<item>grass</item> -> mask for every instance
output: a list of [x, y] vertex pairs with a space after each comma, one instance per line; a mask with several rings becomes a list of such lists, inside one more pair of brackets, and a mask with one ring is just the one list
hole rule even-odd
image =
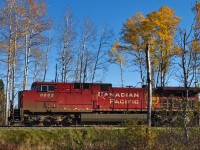
[[179, 150], [200, 149], [200, 128], [190, 128], [190, 136], [189, 143], [184, 143], [184, 139], [183, 132], [181, 128], [148, 128], [145, 126], [129, 126], [123, 129], [107, 128], [94, 127], [90, 128], [82, 129], [66, 129], [61, 128], [35, 129], [18, 129], [20, 130], [12, 129], [0, 129], [0, 150], [57, 150], [97, 150], [101, 149], [106, 150], [133, 150], [137, 149], [139, 150], [154, 149], [159, 150], [166, 149], [166, 150], [170, 149]]

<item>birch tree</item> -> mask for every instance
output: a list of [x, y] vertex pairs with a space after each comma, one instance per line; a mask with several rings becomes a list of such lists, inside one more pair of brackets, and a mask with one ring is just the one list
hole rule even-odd
[[40, 49], [32, 49], [31, 58], [32, 56], [32, 66], [30, 70], [30, 74], [31, 73], [33, 74], [33, 78], [32, 82], [36, 82], [38, 80], [42, 78], [43, 74], [44, 71], [45, 73], [46, 62], [47, 56], [46, 56], [48, 52], [47, 53], [43, 53]]
[[199, 79], [198, 81], [199, 76], [200, 60], [200, 3], [198, 2], [196, 2], [195, 6], [193, 8], [194, 16], [195, 14], [194, 20], [194, 24], [193, 28], [194, 32], [193, 39], [191, 45], [191, 49], [194, 53], [193, 54], [194, 66], [193, 64], [194, 68], [194, 85], [195, 87], [199, 87]]
[[25, 45], [24, 50], [24, 61], [24, 75], [23, 86], [23, 90], [25, 90], [27, 85], [28, 79], [28, 73], [31, 54], [31, 50], [36, 46], [38, 46], [43, 44], [49, 39], [44, 35], [44, 31], [46, 31], [50, 29], [51, 27], [51, 22], [50, 18], [47, 17], [46, 10], [46, 5], [44, 1], [42, 0], [30, 0], [26, 2], [28, 3], [24, 3], [25, 12], [24, 17], [24, 25], [26, 26], [23, 26], [24, 42]]
[[[6, 118], [8, 118], [9, 114], [9, 108], [11, 115], [14, 101], [16, 94], [16, 75], [20, 72], [23, 67], [19, 65], [21, 60], [25, 60], [24, 79], [24, 88], [25, 90], [28, 76], [29, 59], [31, 55], [31, 49], [33, 46], [44, 44], [45, 40], [46, 40], [45, 36], [40, 33], [48, 29], [51, 24], [48, 18], [45, 18], [45, 4], [43, 1], [31, 0], [27, 1], [19, 0], [13, 0], [6, 1], [2, 6], [0, 10], [1, 26], [0, 30], [1, 36], [1, 43], [2, 54], [4, 52], [3, 61], [7, 67], [6, 82], [6, 93], [7, 105]], [[25, 57], [21, 57], [23, 48]], [[8, 124], [8, 120], [6, 119], [6, 124]]]
[[93, 69], [91, 82], [93, 83], [95, 79], [96, 74], [98, 70], [106, 70], [108, 65], [107, 50], [108, 49], [111, 47], [111, 43], [112, 43], [114, 38], [114, 34], [112, 30], [107, 27], [109, 26], [105, 25], [103, 27], [102, 33], [101, 31], [100, 36], [97, 40], [97, 50], [94, 54], [94, 65]]
[[50, 33], [49, 32], [49, 37], [48, 37], [46, 50], [45, 54], [44, 67], [44, 72], [43, 81], [47, 80], [46, 79], [47, 70], [48, 66], [48, 62], [49, 58], [48, 60], [49, 56], [49, 52], [51, 47], [52, 38]]
[[153, 55], [153, 58], [152, 58], [155, 63], [154, 69], [158, 76], [159, 82], [159, 86], [164, 87], [166, 83], [166, 78], [167, 74], [169, 71], [172, 60], [172, 59], [175, 55], [174, 48], [174, 36], [176, 32], [178, 23], [179, 23], [180, 19], [175, 16], [175, 12], [171, 9], [167, 7], [161, 7], [158, 12], [153, 12], [148, 15], [148, 17], [151, 23], [155, 26], [154, 29], [155, 44], [154, 45], [155, 52], [151, 54]]
[[75, 45], [76, 37], [76, 22], [77, 22], [74, 17], [71, 10], [68, 7], [63, 18], [63, 21], [59, 24], [58, 31], [59, 35], [58, 36], [58, 40], [57, 44], [59, 49], [59, 55], [58, 60], [60, 64], [59, 67], [60, 65], [61, 75], [61, 81], [65, 83], [70, 75], [70, 72], [72, 72], [72, 69], [74, 65], [73, 59], [74, 60], [75, 49], [76, 43]]
[[124, 66], [126, 65], [127, 61], [124, 56], [123, 49], [124, 48], [120, 47], [118, 41], [114, 41], [116, 42], [113, 44], [112, 48], [109, 52], [110, 58], [109, 62], [111, 63], [115, 63], [115, 64], [119, 65], [120, 69], [121, 82], [121, 86], [124, 87]]
[[[159, 77], [160, 75], [160, 86], [164, 86], [167, 73], [169, 70], [170, 63], [171, 59], [174, 55], [173, 41], [175, 32], [178, 24], [179, 22], [179, 18], [175, 17], [175, 15], [174, 11], [167, 7], [161, 7], [159, 10], [151, 13], [147, 14], [146, 18], [140, 13], [138, 13], [131, 18], [128, 19], [126, 23], [125, 22], [122, 31], [123, 38], [125, 42], [134, 43], [128, 47], [126, 48], [133, 51], [131, 53], [134, 57], [135, 62], [137, 62], [139, 67], [142, 83], [144, 82], [143, 68], [141, 66], [145, 63], [141, 60], [145, 58], [144, 56], [145, 52], [144, 50], [145, 48], [144, 40], [140, 38], [142, 37], [140, 36], [145, 36], [149, 38], [151, 45], [149, 45], [153, 51], [151, 51], [151, 55], [152, 73], [156, 73], [156, 71]], [[146, 30], [152, 31], [148, 36]], [[155, 80], [157, 78], [152, 78]]]
[[21, 3], [16, 1], [17, 0], [12, 0], [10, 1], [5, 1], [5, 4], [1, 10], [0, 15], [1, 13], [2, 18], [1, 27], [2, 49], [3, 49], [7, 58], [4, 62], [5, 62], [7, 66], [6, 85], [6, 98], [7, 102], [6, 109], [6, 124], [8, 124], [8, 120], [7, 119], [9, 115], [9, 110], [11, 104], [11, 108], [10, 113], [12, 113], [12, 107], [15, 96], [15, 86], [16, 68], [17, 56], [17, 52], [19, 49], [19, 40], [21, 36], [21, 28], [22, 22], [20, 17], [23, 12], [22, 10]]
[[92, 60], [91, 53], [92, 55], [91, 51], [94, 43], [96, 39], [96, 35], [97, 33], [96, 28], [94, 24], [90, 19], [91, 18], [87, 18], [84, 20], [84, 24], [81, 27], [80, 33], [81, 31], [80, 38], [80, 45], [77, 58], [77, 63], [75, 73], [75, 81], [82, 83], [86, 82], [88, 79], [88, 73], [89, 67], [91, 67]]

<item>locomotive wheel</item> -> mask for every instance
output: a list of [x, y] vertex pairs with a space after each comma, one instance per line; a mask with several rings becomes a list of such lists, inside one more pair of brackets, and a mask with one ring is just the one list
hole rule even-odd
[[71, 118], [64, 118], [61, 122], [62, 125], [64, 126], [68, 126], [72, 125], [72, 121], [73, 122]]
[[51, 122], [49, 118], [48, 120], [47, 118], [43, 121], [43, 125], [47, 127], [50, 127], [51, 126]]

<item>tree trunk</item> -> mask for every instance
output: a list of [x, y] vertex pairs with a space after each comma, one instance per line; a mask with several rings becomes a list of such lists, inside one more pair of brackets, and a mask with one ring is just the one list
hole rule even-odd
[[56, 63], [56, 66], [55, 71], [56, 69], [55, 74], [55, 82], [58, 82], [58, 68]]
[[83, 48], [82, 46], [80, 61], [80, 68], [79, 73], [80, 71], [79, 78], [79, 83], [83, 82], [82, 81], [82, 76], [84, 64], [84, 60], [85, 56], [84, 57], [85, 53], [86, 41], [84, 40], [86, 40], [84, 36]]
[[151, 115], [152, 99], [152, 82], [151, 75], [152, 77], [151, 72], [151, 64], [150, 57], [149, 46], [150, 45], [146, 44], [146, 57], [147, 69], [147, 73], [148, 89], [148, 105], [147, 114], [147, 118], [148, 126], [151, 127]]
[[48, 46], [45, 57], [45, 66], [44, 70], [45, 68], [44, 73], [43, 81], [47, 80], [46, 79], [47, 68], [48, 62], [48, 54], [50, 49], [50, 45], [48, 45]]
[[140, 76], [142, 84], [141, 86], [143, 86], [145, 82], [145, 80], [143, 74], [142, 66], [143, 66], [142, 61], [141, 57], [142, 59], [140, 52], [139, 53], [139, 59], [140, 57], [139, 67], [140, 71], [139, 69], [140, 75]]
[[64, 53], [66, 52], [62, 51], [62, 73], [61, 71], [62, 77], [61, 75], [62, 82], [64, 82], [64, 78], [65, 68], [65, 54]]
[[187, 117], [187, 113], [188, 97], [188, 76], [186, 64], [186, 32], [184, 35], [183, 42], [184, 46], [182, 52], [182, 63], [183, 71], [184, 79], [185, 95], [184, 94], [185, 98], [185, 99], [183, 103], [183, 120], [184, 124], [183, 125], [185, 138], [185, 142], [188, 143], [189, 136], [187, 124], [188, 124]]
[[101, 36], [100, 43], [98, 49], [96, 58], [94, 66], [94, 70], [92, 76], [92, 82], [93, 84], [94, 80], [96, 72], [99, 59], [100, 52], [102, 48], [102, 38]]
[[121, 86], [124, 87], [124, 83], [123, 70], [123, 65], [121, 60], [120, 64], [120, 68], [121, 78]]
[[16, 74], [15, 76], [16, 72], [16, 57], [17, 43], [17, 30], [15, 34], [14, 48], [12, 54], [12, 80], [11, 78], [12, 82], [12, 94], [10, 108], [10, 115], [11, 113], [10, 117], [12, 117], [11, 120], [14, 121], [14, 106], [15, 92], [15, 80]]
[[89, 57], [89, 54], [87, 52], [86, 57], [86, 58], [83, 71], [83, 82], [84, 84], [87, 80], [87, 75], [88, 63], [89, 59], [88, 61]]
[[25, 62], [24, 75], [23, 86], [23, 90], [27, 90], [26, 89], [28, 78], [28, 74], [29, 64], [30, 50], [30, 43], [31, 45], [30, 35], [29, 38], [27, 34], [25, 37]]
[[7, 76], [6, 91], [6, 102], [7, 100], [6, 105], [6, 113], [5, 124], [8, 125], [9, 110], [10, 106], [10, 90], [11, 86], [10, 88], [11, 76], [11, 49], [9, 46], [8, 58], [8, 62], [7, 67], [8, 65], [7, 70]]

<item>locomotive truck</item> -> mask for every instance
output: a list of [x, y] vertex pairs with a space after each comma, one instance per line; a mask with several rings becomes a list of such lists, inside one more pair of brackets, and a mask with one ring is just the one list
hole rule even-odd
[[[139, 88], [127, 87], [112, 87], [112, 84], [98, 83], [69, 83], [47, 82], [33, 82], [30, 90], [22, 91], [18, 92], [18, 109], [14, 109], [14, 120], [19, 120], [23, 125], [40, 126], [44, 126], [59, 125], [66, 126], [80, 124], [119, 123], [126, 120], [130, 119], [141, 120], [145, 120], [147, 115], [147, 107], [148, 91], [146, 87]], [[180, 110], [180, 102], [184, 100], [185, 90], [181, 87], [162, 87], [153, 89], [152, 110], [153, 114], [164, 109], [167, 110], [172, 109], [170, 110], [175, 111]], [[192, 110], [198, 101], [198, 91], [194, 87], [189, 90], [189, 105]]]

